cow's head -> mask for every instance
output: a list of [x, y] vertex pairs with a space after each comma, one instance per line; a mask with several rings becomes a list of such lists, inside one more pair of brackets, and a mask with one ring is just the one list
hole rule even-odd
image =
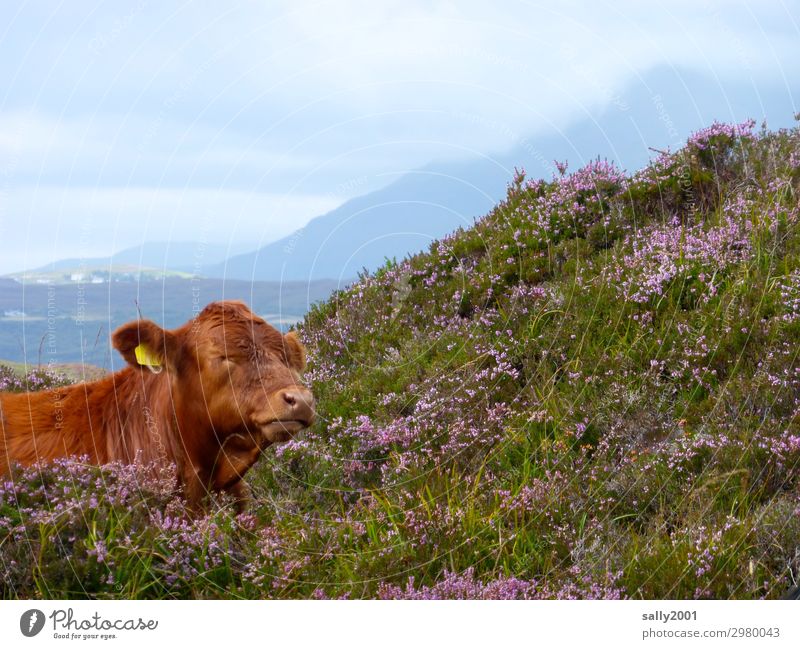
[[148, 320], [142, 320], [122, 326], [113, 335], [113, 345], [129, 363], [146, 371], [147, 365], [163, 366], [173, 385], [173, 392], [181, 399], [183, 411], [190, 410], [211, 424], [219, 442], [237, 436], [256, 440], [261, 448], [275, 442], [284, 442], [313, 422], [315, 415], [313, 394], [302, 384], [300, 376], [305, 367], [305, 349], [293, 332], [284, 335], [255, 314], [243, 303], [234, 300], [211, 303], [192, 321], [178, 329], [169, 331]]

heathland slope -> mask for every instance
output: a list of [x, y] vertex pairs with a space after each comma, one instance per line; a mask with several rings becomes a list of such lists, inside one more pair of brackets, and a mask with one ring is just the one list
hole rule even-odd
[[631, 176], [600, 159], [572, 172], [563, 163], [550, 181], [514, 178], [505, 201], [470, 227], [439, 241], [427, 252], [385, 267], [311, 310], [300, 328], [310, 356], [309, 378], [319, 401], [319, 422], [301, 438], [266, 455], [251, 477], [257, 501], [251, 515], [235, 518], [225, 508], [198, 522], [180, 518], [164, 484], [116, 467], [98, 473], [67, 462], [42, 478], [33, 472], [0, 493], [0, 568], [6, 595], [353, 597], [630, 597], [639, 598], [780, 597], [797, 574], [800, 531], [800, 366], [797, 355], [800, 344], [800, 130], [759, 131], [749, 124], [712, 126], [693, 135], [681, 150], [663, 153]]

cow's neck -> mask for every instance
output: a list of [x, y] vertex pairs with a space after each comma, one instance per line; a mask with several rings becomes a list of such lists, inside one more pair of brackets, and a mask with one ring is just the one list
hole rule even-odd
[[137, 458], [145, 462], [160, 460], [176, 461], [176, 450], [174, 401], [170, 387], [171, 379], [167, 371], [156, 374], [149, 371], [128, 367], [101, 382], [90, 384], [87, 399], [88, 410], [102, 412], [100, 424], [107, 433], [106, 444], [108, 456], [107, 461], [119, 460], [129, 462]]
[[103, 422], [108, 433], [109, 460], [131, 461], [137, 458], [145, 462], [164, 460], [176, 464], [181, 472], [188, 471], [199, 462], [199, 458], [210, 455], [210, 450], [201, 445], [213, 445], [215, 436], [207, 417], [206, 409], [193, 400], [192, 395], [202, 394], [200, 387], [193, 382], [199, 378], [189, 370], [180, 376], [180, 389], [175, 388], [175, 378], [168, 370], [158, 374], [129, 367], [112, 376], [110, 395], [107, 386], [98, 386], [96, 398], [105, 402]]

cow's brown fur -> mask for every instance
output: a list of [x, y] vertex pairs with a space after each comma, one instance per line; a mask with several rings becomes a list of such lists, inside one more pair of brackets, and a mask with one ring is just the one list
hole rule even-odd
[[[209, 490], [227, 491], [243, 501], [248, 491], [241, 479], [269, 444], [285, 441], [313, 420], [313, 396], [300, 382], [299, 374], [305, 367], [305, 350], [293, 333], [282, 335], [239, 301], [210, 303], [194, 320], [170, 332], [145, 319], [127, 324], [114, 331], [113, 344], [130, 365], [101, 380], [48, 391], [18, 394], [0, 393], [0, 475], [14, 462], [26, 465], [72, 455], [85, 455], [96, 465], [116, 461], [171, 462], [176, 466], [178, 479], [191, 506], [198, 508]], [[163, 371], [156, 373], [138, 364], [133, 348], [142, 343], [161, 359]]]

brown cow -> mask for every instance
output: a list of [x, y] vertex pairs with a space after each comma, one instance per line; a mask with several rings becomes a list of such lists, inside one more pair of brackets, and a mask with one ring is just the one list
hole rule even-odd
[[315, 416], [313, 395], [299, 380], [305, 365], [305, 350], [293, 332], [283, 335], [237, 300], [209, 304], [195, 319], [175, 330], [165, 330], [147, 319], [129, 323], [114, 331], [112, 343], [130, 365], [99, 381], [46, 391], [20, 394], [0, 393], [0, 475], [15, 461], [23, 465], [73, 455], [86, 455], [96, 465], [113, 461], [172, 462], [177, 468], [178, 480], [191, 507], [197, 510], [210, 490], [232, 492], [243, 509], [248, 491], [241, 478], [270, 444], [288, 441], [292, 435], [311, 424]]

